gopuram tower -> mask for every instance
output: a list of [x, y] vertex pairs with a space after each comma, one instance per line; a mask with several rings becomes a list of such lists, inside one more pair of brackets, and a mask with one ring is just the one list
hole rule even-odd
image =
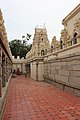
[[50, 44], [48, 39], [47, 32], [46, 28], [42, 26], [39, 26], [35, 28], [35, 31], [33, 41], [32, 47], [30, 51], [27, 55], [27, 59], [28, 57], [37, 56], [42, 56], [47, 53], [47, 52], [50, 48]]

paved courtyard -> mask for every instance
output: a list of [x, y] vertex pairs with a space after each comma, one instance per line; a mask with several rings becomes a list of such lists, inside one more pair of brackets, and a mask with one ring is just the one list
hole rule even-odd
[[54, 86], [48, 84], [43, 82], [37, 82], [28, 78], [26, 78], [23, 76], [19, 76], [16, 78], [12, 78], [9, 88], [8, 93], [7, 103], [5, 109], [3, 117], [3, 120], [80, 120], [80, 98], [71, 94], [54, 87]]

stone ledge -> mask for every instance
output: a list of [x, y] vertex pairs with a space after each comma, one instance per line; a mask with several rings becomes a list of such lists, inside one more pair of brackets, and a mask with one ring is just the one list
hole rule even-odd
[[44, 77], [44, 81], [55, 86], [56, 87], [57, 87], [65, 91], [73, 93], [75, 95], [80, 97], [80, 89], [75, 86], [74, 87], [69, 85], [70, 84], [61, 83], [58, 81], [51, 81], [53, 80], [46, 77]]
[[12, 74], [9, 78], [8, 82], [6, 84], [6, 88], [5, 86], [2, 90], [2, 97], [0, 97], [0, 120], [2, 119], [3, 112], [5, 107], [7, 95], [7, 92], [10, 81]]

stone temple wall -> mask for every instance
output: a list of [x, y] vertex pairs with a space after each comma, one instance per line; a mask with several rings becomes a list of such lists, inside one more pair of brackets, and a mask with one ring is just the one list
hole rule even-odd
[[80, 53], [78, 53], [74, 54], [68, 55], [64, 57], [56, 57], [51, 60], [44, 61], [44, 80], [54, 85], [55, 86], [60, 88], [66, 91], [72, 92], [73, 93], [79, 96], [80, 96]]
[[12, 59], [12, 55], [9, 47], [7, 35], [5, 26], [4, 25], [3, 14], [2, 16], [1, 8], [0, 10], [0, 120], [1, 120], [2, 115], [4, 108], [7, 94], [8, 86], [9, 85], [12, 73], [12, 62], [13, 64]]
[[[80, 4], [70, 13], [64, 18], [62, 22], [64, 26], [64, 28], [61, 32], [61, 37], [59, 43], [56, 39], [56, 37], [53, 38], [51, 46], [51, 50], [48, 54], [44, 56], [44, 80], [55, 85], [55, 86], [67, 91], [69, 91], [79, 96], [80, 96]], [[71, 31], [71, 35], [70, 33]]]

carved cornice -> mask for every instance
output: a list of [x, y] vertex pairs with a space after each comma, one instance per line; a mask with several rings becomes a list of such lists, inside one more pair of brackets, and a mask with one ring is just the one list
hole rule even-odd
[[61, 36], [67, 36], [67, 32], [66, 29], [63, 29], [61, 32]]
[[78, 13], [80, 12], [80, 4], [75, 8], [62, 20], [62, 21], [63, 26], [65, 24]]
[[1, 42], [5, 48], [8, 54], [8, 55], [12, 61], [12, 54], [9, 47], [7, 35], [5, 25], [4, 27], [4, 22], [1, 10], [0, 8], [0, 36]]

